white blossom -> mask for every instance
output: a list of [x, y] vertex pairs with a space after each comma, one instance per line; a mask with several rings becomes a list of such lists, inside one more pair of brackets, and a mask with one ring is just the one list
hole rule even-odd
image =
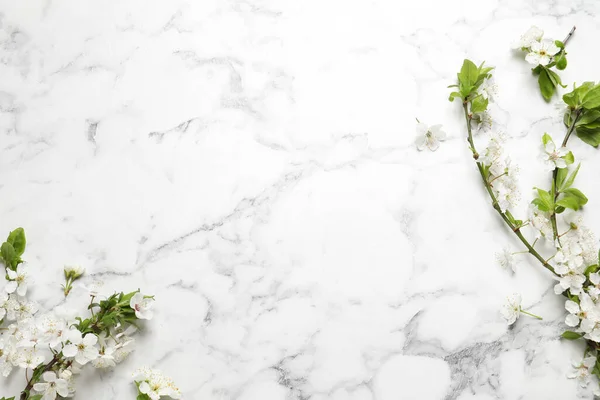
[[513, 44], [513, 49], [527, 49], [531, 47], [534, 42], [540, 41], [544, 33], [541, 29], [536, 26], [531, 26], [529, 30], [522, 35], [518, 41]]
[[488, 100], [489, 102], [493, 102], [498, 92], [498, 86], [494, 81], [492, 77], [488, 78], [485, 78], [479, 87], [478, 92], [483, 98]]
[[45, 358], [43, 355], [38, 352], [33, 348], [27, 348], [19, 351], [17, 363], [19, 367], [24, 368], [34, 369], [40, 364], [44, 362]]
[[80, 266], [64, 266], [64, 274], [66, 278], [72, 278], [73, 280], [77, 279], [82, 276], [85, 272], [85, 268], [84, 268]]
[[570, 313], [566, 318], [566, 324], [571, 327], [576, 327], [581, 323], [581, 328], [583, 332], [587, 333], [591, 331], [598, 320], [598, 316], [595, 303], [587, 293], [581, 293], [579, 296], [580, 303], [579, 304], [571, 300], [566, 300], [565, 305], [566, 310]]
[[506, 321], [508, 325], [514, 324], [519, 317], [521, 312], [521, 303], [522, 299], [520, 294], [515, 293], [511, 296], [507, 297], [506, 302], [501, 310], [502, 315]]
[[527, 62], [533, 65], [540, 65], [544, 66], [548, 65], [551, 61], [553, 56], [557, 54], [560, 50], [553, 41], [548, 39], [545, 39], [539, 42], [537, 41], [532, 42], [530, 47], [530, 51], [525, 58]]
[[564, 158], [570, 151], [565, 147], [556, 148], [556, 146], [551, 140], [544, 146], [545, 154], [543, 155], [543, 159], [548, 170], [551, 171], [557, 168], [566, 168], [567, 166], [566, 160]]
[[63, 349], [63, 354], [65, 357], [74, 358], [77, 363], [84, 365], [98, 357], [98, 350], [96, 346], [98, 339], [96, 335], [89, 333], [82, 337], [82, 333], [77, 330], [71, 330], [68, 334], [69, 343]]
[[576, 379], [580, 383], [581, 387], [586, 387], [589, 382], [589, 379], [596, 362], [596, 358], [592, 356], [588, 356], [581, 361], [574, 361], [572, 364], [574, 370], [566, 376], [571, 379]]
[[5, 289], [7, 293], [12, 293], [16, 292], [20, 296], [25, 296], [27, 292], [27, 274], [23, 265], [24, 264], [20, 264], [15, 271], [7, 268], [6, 274], [9, 280], [6, 285]]
[[68, 384], [66, 380], [56, 376], [55, 372], [49, 371], [42, 373], [43, 383], [35, 383], [32, 388], [37, 392], [43, 394], [42, 399], [40, 400], [52, 400], [56, 399], [57, 394], [63, 397], [69, 396]]
[[144, 319], [148, 320], [152, 319], [153, 315], [153, 311], [152, 311], [154, 300], [150, 297], [145, 296], [138, 292], [131, 298], [130, 303], [130, 308], [135, 309], [135, 314], [138, 319]]
[[139, 392], [145, 394], [153, 400], [159, 400], [163, 395], [174, 399], [181, 399], [181, 394], [179, 388], [177, 388], [171, 379], [163, 375], [160, 371], [147, 368], [142, 368], [137, 370], [134, 376], [134, 381], [139, 384]]
[[535, 238], [538, 239], [542, 237], [550, 239], [553, 237], [553, 232], [551, 222], [547, 213], [542, 211], [538, 209], [535, 205], [531, 204], [529, 210], [529, 218], [531, 225], [535, 230]]
[[496, 258], [501, 267], [505, 269], [510, 269], [514, 272], [516, 272], [515, 269], [516, 264], [514, 255], [512, 251], [508, 247], [504, 247], [500, 253], [496, 253]]
[[427, 148], [432, 151], [438, 150], [439, 146], [439, 142], [446, 140], [446, 133], [442, 129], [442, 125], [434, 125], [430, 127], [423, 123], [418, 123], [416, 129], [417, 133], [417, 137], [415, 142], [419, 151], [421, 151]]

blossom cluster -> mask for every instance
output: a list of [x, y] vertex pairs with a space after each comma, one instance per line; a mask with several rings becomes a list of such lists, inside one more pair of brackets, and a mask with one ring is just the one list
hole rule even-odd
[[490, 134], [488, 145], [480, 158], [480, 162], [485, 166], [488, 173], [487, 178], [494, 193], [497, 200], [497, 204], [502, 212], [509, 210], [516, 206], [521, 198], [521, 193], [519, 189], [517, 179], [519, 171], [519, 167], [511, 163], [510, 157], [504, 155], [503, 149], [503, 145], [506, 140], [506, 136], [501, 132], [494, 132]]
[[[70, 397], [76, 392], [74, 378], [84, 366], [89, 364], [100, 369], [113, 367], [127, 357], [132, 351], [133, 335], [137, 329], [133, 323], [136, 319], [148, 319], [152, 317], [153, 298], [137, 292], [115, 294], [100, 302], [93, 294], [89, 308], [93, 312], [90, 318], [75, 318], [74, 314], [60, 307], [46, 313], [40, 313], [38, 305], [27, 298], [28, 266], [21, 260], [14, 262], [8, 261], [13, 253], [3, 252], [0, 260], [6, 267], [6, 280], [0, 287], [0, 373], [6, 378], [16, 369], [24, 370], [27, 377], [27, 385], [23, 392], [26, 399], [35, 393], [43, 400], [54, 400], [57, 396]], [[83, 275], [83, 269], [66, 267], [65, 276]]]
[[133, 379], [138, 389], [139, 394], [138, 399], [150, 400], [158, 400], [164, 397], [175, 399], [181, 399], [181, 393], [178, 387], [176, 386], [171, 378], [165, 376], [161, 371], [144, 367], [137, 370], [133, 375]]
[[556, 45], [555, 40], [547, 39], [543, 39], [544, 32], [536, 26], [532, 26], [528, 31], [523, 34], [520, 38], [513, 46], [514, 49], [519, 49], [527, 52], [526, 59], [527, 62], [533, 65], [540, 65], [545, 66], [549, 64], [553, 61], [553, 57], [562, 50]]

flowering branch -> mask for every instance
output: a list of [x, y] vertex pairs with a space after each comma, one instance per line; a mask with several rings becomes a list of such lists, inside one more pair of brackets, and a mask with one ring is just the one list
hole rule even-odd
[[[528, 252], [536, 258], [543, 266], [556, 275], [554, 268], [540, 255], [523, 235], [519, 230], [523, 225], [522, 221], [516, 221], [509, 211], [503, 211], [500, 206], [497, 198], [488, 179], [489, 173], [483, 163], [479, 161], [479, 154], [476, 149], [473, 138], [472, 129], [472, 123], [473, 115], [468, 108], [473, 109], [474, 92], [478, 88], [472, 85], [471, 90], [466, 92], [462, 93], [463, 107], [467, 128], [467, 140], [469, 144], [483, 182], [487, 192], [492, 201], [492, 205], [506, 224], [515, 234], [518, 238], [526, 247]], [[468, 69], [477, 68], [471, 61], [465, 60], [460, 74], [459, 72], [459, 86], [462, 72]], [[475, 81], [479, 80], [479, 75], [483, 73], [487, 76], [490, 70], [482, 70], [483, 64], [477, 71], [478, 78]]]

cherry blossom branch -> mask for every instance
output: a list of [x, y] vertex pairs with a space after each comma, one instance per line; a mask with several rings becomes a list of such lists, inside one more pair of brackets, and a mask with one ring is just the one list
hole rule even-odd
[[496, 210], [506, 224], [526, 247], [528, 252], [536, 258], [547, 269], [555, 275], [557, 275], [554, 269], [533, 247], [520, 231], [520, 227], [512, 223], [508, 216], [508, 212], [503, 212], [498, 204], [498, 201], [494, 193], [490, 184], [485, 176], [483, 164], [478, 160], [479, 156], [474, 144], [471, 124], [472, 120], [472, 116], [469, 112], [468, 107], [468, 103], [465, 99], [463, 102], [463, 107], [467, 128], [468, 137], [467, 138], [468, 141], [484, 185], [492, 201], [493, 208]]
[[38, 378], [42, 376], [43, 373], [49, 371], [60, 359], [60, 354], [56, 354], [50, 362], [44, 366], [44, 368], [38, 374], [34, 373], [24, 389], [21, 393], [20, 400], [28, 400], [30, 392], [36, 382], [36, 377]]

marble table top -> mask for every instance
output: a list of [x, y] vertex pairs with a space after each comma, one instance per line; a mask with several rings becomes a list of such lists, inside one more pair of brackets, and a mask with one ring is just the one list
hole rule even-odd
[[[130, 373], [142, 364], [159, 368], [178, 383], [185, 399], [235, 400], [393, 400], [592, 399], [591, 394], [566, 377], [572, 359], [581, 358], [582, 345], [557, 338], [565, 328], [563, 302], [553, 291], [554, 279], [524, 255], [514, 276], [498, 267], [493, 256], [503, 245], [518, 246], [490, 207], [467, 149], [460, 106], [448, 102], [448, 89], [465, 57], [495, 65], [499, 94], [493, 115], [509, 137], [507, 149], [521, 167], [522, 213], [526, 210], [531, 188], [548, 177], [537, 157], [542, 132], [562, 132], [557, 110], [541, 99], [529, 65], [509, 48], [530, 25], [540, 25], [550, 37], [561, 38], [576, 24], [578, 30], [569, 44], [569, 66], [562, 74], [564, 82], [600, 79], [594, 42], [600, 35], [600, 3], [592, 0], [517, 1], [513, 0], [381, 0], [193, 0], [95, 2], [87, 0], [2, 1], [0, 17], [0, 234], [22, 225], [28, 236], [27, 258], [35, 280], [31, 295], [47, 310], [65, 303], [60, 288], [63, 264], [86, 266], [85, 285], [100, 285], [105, 292], [140, 289], [157, 297], [155, 316], [138, 339], [136, 351], [112, 372], [85, 371], [76, 399], [135, 399]], [[584, 165], [578, 178], [593, 204], [600, 202], [600, 189], [595, 180], [600, 161], [596, 150], [579, 142], [573, 145]], [[418, 152], [414, 146], [416, 118], [428, 124], [442, 124], [449, 137], [436, 152]], [[517, 291], [523, 294], [523, 305], [543, 317], [543, 321], [522, 318], [510, 330], [498, 311], [506, 296]], [[76, 287], [66, 303], [84, 310], [87, 293]], [[1, 382], [2, 395], [23, 388], [22, 375]], [[590, 207], [585, 216], [592, 228], [600, 227], [599, 207]]]

